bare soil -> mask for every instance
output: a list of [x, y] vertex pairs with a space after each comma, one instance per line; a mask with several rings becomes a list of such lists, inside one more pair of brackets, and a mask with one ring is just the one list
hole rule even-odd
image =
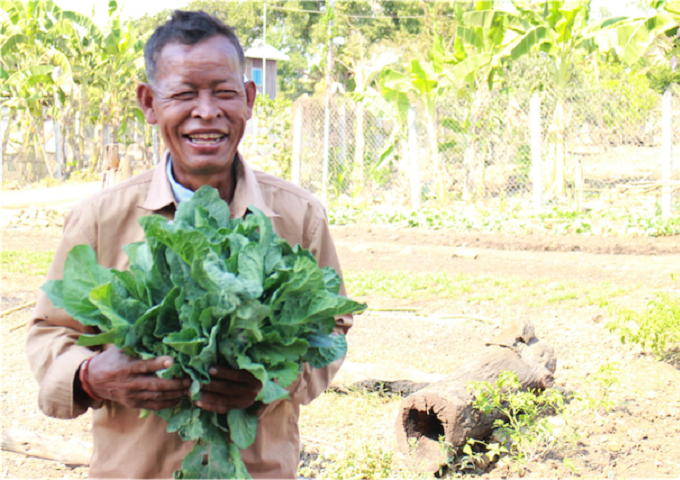
[[[575, 450], [569, 453], [582, 477], [676, 478], [680, 472], [680, 373], [677, 365], [660, 362], [635, 347], [624, 345], [603, 327], [610, 312], [598, 306], [564, 301], [543, 308], [520, 302], [506, 307], [483, 301], [471, 302], [455, 298], [437, 298], [424, 300], [364, 297], [373, 311], [357, 316], [349, 337], [350, 349], [348, 360], [386, 366], [404, 365], [426, 373], [448, 373], [480, 352], [486, 340], [515, 317], [527, 318], [534, 324], [538, 338], [554, 347], [558, 357], [556, 384], [577, 392], [586, 386], [590, 377], [607, 361], [619, 364], [619, 385], [611, 392], [615, 405], [609, 413], [601, 411], [582, 419], [582, 437]], [[466, 234], [439, 231], [352, 226], [332, 228], [344, 271], [396, 271], [405, 273], [444, 272], [503, 278], [520, 278], [550, 282], [571, 281], [583, 286], [605, 282], [632, 288], [630, 295], [618, 300], [621, 306], [641, 307], [658, 291], [677, 292], [680, 285], [670, 278], [672, 273], [680, 273], [680, 238], [585, 237], [521, 236]], [[21, 326], [30, 314], [29, 308], [2, 317], [2, 409], [3, 429], [14, 427], [90, 440], [88, 415], [70, 422], [45, 417], [37, 408], [37, 385], [32, 379], [23, 350], [26, 328]], [[52, 462], [2, 452], [3, 477], [35, 478], [87, 476], [87, 468], [72, 468]], [[60, 236], [59, 229], [2, 229], [3, 250], [54, 251]], [[11, 275], [2, 274], [2, 311], [35, 299], [43, 278], [29, 274]], [[524, 475], [539, 478], [571, 476], [558, 455], [529, 464]], [[340, 433], [320, 429], [315, 437], [334, 443]], [[476, 258], [455, 256], [458, 246], [474, 250]], [[507, 470], [492, 467], [484, 476], [495, 477], [508, 476]], [[459, 315], [489, 319], [490, 322], [450, 318]], [[412, 311], [396, 311], [407, 305]]]

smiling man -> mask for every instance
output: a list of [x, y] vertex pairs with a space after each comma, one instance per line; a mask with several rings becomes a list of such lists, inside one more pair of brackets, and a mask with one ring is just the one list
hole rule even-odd
[[[148, 122], [158, 125], [168, 149], [159, 167], [104, 191], [76, 205], [67, 218], [63, 235], [47, 279], [61, 279], [65, 258], [73, 246], [86, 243], [96, 251], [99, 263], [106, 268], [127, 269], [128, 262], [121, 246], [143, 239], [143, 232], [137, 221], [142, 215], [159, 214], [171, 219], [179, 203], [190, 198], [195, 190], [206, 184], [215, 188], [229, 205], [232, 218], [246, 216], [249, 204], [261, 209], [271, 220], [276, 232], [293, 245], [298, 244], [312, 252], [321, 266], [331, 266], [341, 273], [323, 207], [313, 196], [294, 185], [267, 174], [252, 170], [237, 151], [256, 97], [255, 83], [243, 80], [244, 57], [242, 47], [231, 29], [206, 13], [175, 11], [171, 19], [153, 33], [144, 50], [148, 82], [137, 87], [138, 100]], [[89, 476], [103, 478], [170, 478], [193, 445], [168, 432], [164, 421], [155, 415], [139, 418], [140, 408], [156, 410], [173, 406], [188, 393], [189, 379], [162, 380], [154, 374], [173, 362], [168, 356], [145, 361], [130, 358], [113, 346], [99, 350], [74, 345], [82, 333], [94, 333], [57, 308], [41, 293], [34, 311], [27, 340], [27, 352], [34, 375], [40, 384], [39, 407], [50, 416], [72, 419], [92, 408], [94, 449]], [[296, 478], [299, 457], [298, 406], [310, 402], [326, 388], [341, 363], [337, 362], [321, 370], [307, 366], [290, 388], [290, 398], [260, 408], [256, 441], [241, 454], [249, 472], [255, 478]], [[199, 407], [220, 412], [252, 405], [262, 385], [246, 372], [215, 365], [210, 371], [212, 381], [202, 387]], [[352, 317], [337, 318], [337, 330], [343, 334], [351, 327]]]

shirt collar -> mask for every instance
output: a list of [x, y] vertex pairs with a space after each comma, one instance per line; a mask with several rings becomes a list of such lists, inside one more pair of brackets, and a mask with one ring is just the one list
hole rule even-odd
[[[166, 150], [159, 164], [154, 171], [149, 190], [141, 208], [151, 211], [159, 211], [171, 205], [176, 208], [181, 201], [189, 200], [185, 197], [187, 191], [193, 196], [192, 191], [177, 183], [172, 174], [171, 167], [170, 152]], [[243, 218], [251, 205], [259, 209], [269, 218], [280, 217], [266, 204], [254, 171], [243, 159], [242, 155], [238, 152], [237, 177], [236, 187], [234, 197], [230, 205], [231, 218]], [[174, 183], [186, 192], [182, 192], [178, 195], [172, 184]]]
[[176, 203], [180, 203], [191, 199], [194, 193], [193, 191], [185, 187], [177, 182], [174, 177], [172, 170], [172, 161], [171, 156], [168, 156], [167, 163], [166, 171], [166, 175], [172, 189]]

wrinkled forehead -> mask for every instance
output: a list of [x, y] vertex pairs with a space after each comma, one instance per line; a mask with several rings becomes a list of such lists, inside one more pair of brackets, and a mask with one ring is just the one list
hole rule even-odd
[[227, 37], [216, 35], [200, 42], [190, 45], [179, 42], [171, 42], [165, 45], [159, 53], [157, 60], [157, 69], [159, 75], [182, 76], [186, 74], [200, 74], [203, 70], [206, 74], [210, 72], [219, 71], [231, 77], [234, 73], [239, 79], [243, 79], [244, 69], [237, 49]]

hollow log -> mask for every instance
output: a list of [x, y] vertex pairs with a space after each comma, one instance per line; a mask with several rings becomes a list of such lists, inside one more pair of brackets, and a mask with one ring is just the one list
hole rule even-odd
[[440, 438], [454, 447], [458, 455], [468, 438], [484, 439], [491, 433], [493, 423], [501, 414], [484, 415], [473, 409], [473, 396], [467, 389], [467, 383], [471, 381], [494, 382], [502, 371], [514, 371], [524, 389], [542, 389], [551, 387], [554, 382], [553, 376], [556, 366], [555, 354], [552, 348], [538, 341], [535, 336], [533, 326], [527, 321], [518, 320], [512, 323], [498, 335], [487, 343], [487, 348], [480, 358], [461, 366], [444, 379], [420, 390], [405, 398], [402, 402], [396, 424], [396, 436], [399, 449], [418, 471], [437, 473], [446, 463], [446, 457], [441, 450]]
[[2, 432], [2, 450], [26, 455], [43, 459], [57, 461], [67, 465], [80, 466], [89, 466], [93, 448], [92, 443], [83, 441], [75, 438], [54, 437], [22, 429], [9, 429]]

